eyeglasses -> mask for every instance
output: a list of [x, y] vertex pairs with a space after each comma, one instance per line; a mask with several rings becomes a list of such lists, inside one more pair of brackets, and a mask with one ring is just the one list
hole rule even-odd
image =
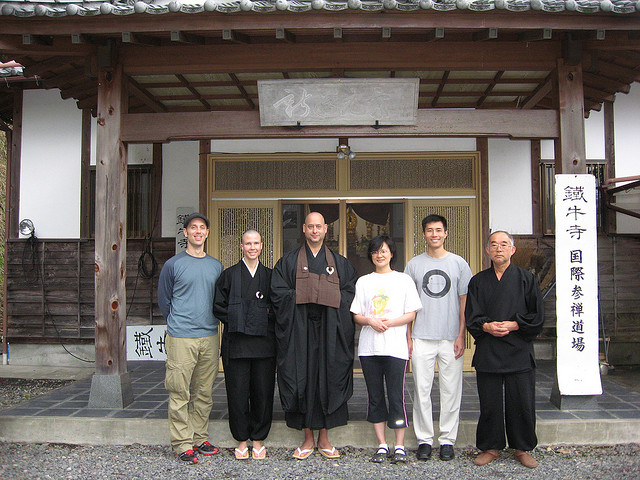
[[492, 250], [496, 250], [500, 249], [505, 250], [512, 247], [511, 243], [505, 242], [499, 243], [491, 242], [488, 247]]
[[385, 255], [390, 253], [390, 251], [385, 249], [381, 249], [379, 250], [373, 251], [372, 250], [371, 255], [373, 255], [371, 256], [380, 254], [381, 255]]

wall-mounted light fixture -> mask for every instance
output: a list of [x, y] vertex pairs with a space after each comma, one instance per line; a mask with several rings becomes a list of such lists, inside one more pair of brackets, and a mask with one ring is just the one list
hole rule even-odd
[[343, 160], [348, 157], [351, 161], [352, 160], [356, 157], [356, 153], [352, 151], [348, 145], [344, 144], [340, 144], [337, 148], [337, 156], [338, 160]]

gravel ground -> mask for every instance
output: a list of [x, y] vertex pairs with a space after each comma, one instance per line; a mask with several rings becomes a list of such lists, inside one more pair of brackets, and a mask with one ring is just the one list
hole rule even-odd
[[10, 408], [49, 392], [52, 390], [66, 386], [74, 382], [70, 380], [38, 380], [14, 378], [0, 378], [0, 410]]
[[[494, 479], [568, 479], [573, 480], [588, 479], [607, 480], [640, 478], [640, 444], [605, 446], [561, 446], [539, 447], [533, 455], [541, 463], [537, 469], [529, 470], [516, 462], [509, 451], [502, 452], [499, 459], [484, 467], [478, 467], [471, 463], [477, 452], [474, 448], [456, 448], [456, 458], [449, 462], [440, 461], [435, 448], [433, 459], [423, 463], [415, 460], [415, 451], [409, 451], [409, 461], [406, 465], [374, 464], [368, 461], [374, 449], [360, 449], [349, 447], [341, 449], [343, 456], [337, 460], [328, 460], [316, 453], [303, 461], [292, 459], [292, 449], [269, 448], [267, 461], [235, 461], [232, 449], [223, 449], [219, 454], [209, 457], [201, 457], [199, 465], [185, 465], [178, 461], [168, 445], [148, 446], [137, 445], [123, 446], [89, 446], [85, 445], [0, 443], [0, 478], [12, 480], [189, 480], [193, 479], [284, 480], [301, 478], [342, 480], [353, 479], [469, 479], [473, 478]], [[6, 409], [70, 383], [70, 381], [44, 380], [0, 379], [0, 409]]]
[[511, 479], [640, 479], [640, 445], [634, 444], [610, 446], [564, 446], [537, 448], [533, 455], [541, 462], [537, 469], [530, 470], [517, 463], [509, 452], [503, 452], [500, 458], [489, 465], [478, 467], [472, 464], [476, 451], [470, 448], [456, 448], [456, 458], [449, 462], [440, 461], [437, 456], [426, 462], [418, 462], [412, 459], [406, 465], [374, 464], [368, 461], [373, 450], [344, 447], [340, 460], [328, 460], [316, 453], [304, 461], [292, 459], [290, 449], [270, 448], [265, 461], [239, 461], [234, 458], [231, 449], [225, 449], [219, 454], [209, 457], [202, 457], [199, 465], [180, 464], [168, 446], [77, 446], [57, 444], [0, 444], [0, 474], [2, 478], [17, 480], [76, 480], [151, 479], [155, 480], [212, 479], [266, 480], [271, 479], [373, 479], [457, 479], [480, 478]]

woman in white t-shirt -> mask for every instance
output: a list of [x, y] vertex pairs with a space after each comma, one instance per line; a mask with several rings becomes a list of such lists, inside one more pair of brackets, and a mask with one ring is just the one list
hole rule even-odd
[[[421, 309], [422, 305], [413, 281], [408, 275], [390, 269], [396, 250], [395, 242], [388, 235], [379, 235], [371, 240], [368, 247], [369, 258], [375, 267], [375, 272], [359, 278], [356, 284], [356, 293], [351, 307], [356, 323], [362, 325], [358, 347], [358, 352], [369, 396], [367, 420], [373, 424], [379, 446], [371, 461], [377, 463], [383, 462], [388, 456], [392, 463], [407, 462], [404, 446], [404, 433], [408, 424], [404, 396], [405, 372], [409, 357], [409, 351], [407, 335], [407, 324], [413, 321], [417, 311]], [[391, 454], [385, 439], [385, 422], [395, 433], [395, 451]], [[384, 383], [387, 387], [388, 408], [384, 393]]]

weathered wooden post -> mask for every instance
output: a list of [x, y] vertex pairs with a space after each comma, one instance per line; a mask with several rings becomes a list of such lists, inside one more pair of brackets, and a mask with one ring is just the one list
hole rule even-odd
[[134, 400], [126, 362], [126, 240], [127, 156], [126, 147], [120, 139], [120, 124], [123, 102], [123, 80], [122, 67], [116, 63], [114, 68], [103, 68], [99, 70], [97, 136], [96, 175], [95, 279], [95, 320], [96, 369], [91, 386], [89, 408], [123, 408]]

